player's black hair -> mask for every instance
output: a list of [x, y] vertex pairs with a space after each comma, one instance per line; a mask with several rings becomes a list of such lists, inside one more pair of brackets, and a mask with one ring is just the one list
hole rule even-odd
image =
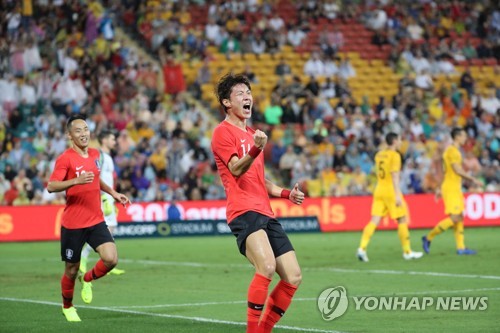
[[98, 140], [99, 144], [102, 144], [103, 140], [112, 135], [115, 136], [117, 135], [112, 131], [110, 130], [104, 130], [100, 132], [98, 136]]
[[66, 126], [67, 131], [70, 131], [72, 123], [76, 120], [86, 120], [86, 117], [84, 115], [80, 114], [76, 114], [71, 116], [70, 117], [67, 121]]
[[223, 102], [224, 99], [229, 99], [231, 93], [234, 86], [238, 84], [245, 84], [251, 91], [251, 87], [249, 79], [243, 74], [238, 74], [228, 73], [219, 80], [217, 84], [215, 93], [220, 104], [226, 113], [227, 109]]
[[394, 132], [390, 132], [385, 136], [385, 140], [388, 145], [391, 146], [396, 139], [398, 138], [398, 134]]
[[454, 127], [451, 131], [451, 136], [453, 140], [463, 131], [463, 128], [458, 127]]

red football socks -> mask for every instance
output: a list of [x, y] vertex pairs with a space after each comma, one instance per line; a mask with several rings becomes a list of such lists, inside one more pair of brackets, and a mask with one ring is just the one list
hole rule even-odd
[[247, 333], [257, 333], [258, 331], [259, 322], [266, 299], [268, 294], [268, 290], [271, 280], [264, 276], [256, 273], [253, 278], [249, 286], [248, 293], [247, 323]]
[[87, 282], [98, 279], [106, 275], [112, 268], [111, 269], [105, 266], [102, 260], [103, 259], [99, 259], [93, 269], [85, 273], [84, 277], [84, 281]]
[[63, 302], [63, 307], [65, 308], [69, 308], [73, 306], [72, 301], [73, 298], [75, 281], [66, 276], [64, 273], [61, 279], [61, 286]]
[[290, 304], [294, 294], [297, 290], [297, 286], [293, 285], [282, 280], [281, 279], [269, 296], [267, 300], [266, 307], [263, 317], [259, 326], [259, 333], [270, 333], [275, 325], [280, 319], [288, 308]]

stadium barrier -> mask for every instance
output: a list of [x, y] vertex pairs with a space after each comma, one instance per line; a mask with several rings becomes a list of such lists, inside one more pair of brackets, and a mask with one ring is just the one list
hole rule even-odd
[[[184, 221], [141, 222], [120, 223], [117, 227], [114, 234], [116, 238], [151, 237], [164, 237], [189, 236], [232, 235], [226, 220], [186, 220]], [[309, 232], [321, 232], [318, 221], [317, 216], [309, 216], [307, 217], [290, 217], [279, 219], [286, 233]]]
[[[305, 202], [299, 207], [284, 199], [272, 199], [271, 204], [276, 216], [281, 220], [286, 217], [295, 217], [316, 216], [319, 222], [320, 230], [324, 232], [349, 231], [355, 231], [362, 230], [370, 218], [370, 214], [372, 198], [369, 196], [351, 197], [306, 198]], [[51, 206], [40, 206], [0, 207], [0, 242], [9, 241], [24, 241], [55, 240], [59, 239], [60, 225], [64, 206], [55, 205]], [[176, 222], [176, 228], [183, 229], [178, 225], [186, 225], [183, 230], [188, 230], [187, 223], [191, 226], [208, 221], [215, 223], [215, 228], [220, 227], [220, 222], [225, 220], [225, 201], [182, 201], [176, 203], [176, 209], [171, 209], [169, 202], [133, 203], [126, 208], [119, 207], [118, 219], [121, 226], [131, 222], [138, 224], [152, 222], [170, 222], [167, 215], [167, 211], [175, 211], [183, 222]], [[473, 193], [466, 195], [465, 222], [466, 227], [483, 226], [500, 226], [500, 193]], [[431, 228], [444, 217], [443, 201], [436, 202], [433, 195], [409, 195], [405, 197], [409, 207], [411, 228]], [[396, 223], [387, 218], [381, 222], [379, 229], [397, 229]]]

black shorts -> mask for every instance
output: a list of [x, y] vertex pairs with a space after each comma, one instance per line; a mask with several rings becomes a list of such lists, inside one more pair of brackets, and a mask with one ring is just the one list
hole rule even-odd
[[80, 262], [81, 252], [86, 242], [95, 250], [100, 245], [109, 242], [115, 242], [105, 222], [102, 222], [88, 228], [72, 229], [68, 229], [61, 226], [61, 257], [62, 261], [73, 263], [77, 263]]
[[246, 240], [249, 235], [261, 229], [265, 230], [275, 257], [276, 258], [294, 249], [288, 237], [279, 222], [275, 219], [252, 211], [250, 211], [235, 218], [229, 223], [229, 227], [237, 239], [237, 243], [239, 250], [242, 255], [246, 256]]

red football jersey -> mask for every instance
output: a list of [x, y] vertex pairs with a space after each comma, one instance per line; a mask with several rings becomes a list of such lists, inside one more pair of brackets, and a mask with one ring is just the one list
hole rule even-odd
[[56, 161], [53, 173], [50, 178], [50, 181], [63, 181], [75, 178], [81, 174], [87, 172], [93, 172], [95, 177], [92, 183], [72, 186], [66, 190], [66, 205], [62, 217], [62, 226], [69, 229], [73, 229], [86, 228], [97, 224], [104, 221], [104, 217], [101, 208], [101, 198], [99, 177], [100, 175], [100, 155], [98, 149], [88, 148], [88, 157], [84, 158], [74, 150], [70, 148], [60, 155]]
[[256, 132], [247, 126], [245, 131], [240, 128], [233, 125], [226, 121], [224, 121], [216, 127], [214, 131], [211, 145], [220, 177], [225, 188], [227, 199], [227, 209], [226, 216], [229, 223], [238, 216], [249, 211], [253, 211], [270, 217], [274, 217], [269, 198], [265, 184], [264, 169], [264, 157], [262, 153], [255, 159], [249, 169], [240, 177], [236, 177], [232, 175], [227, 165], [231, 158], [236, 155], [241, 159], [246, 155], [254, 144], [253, 134]]

